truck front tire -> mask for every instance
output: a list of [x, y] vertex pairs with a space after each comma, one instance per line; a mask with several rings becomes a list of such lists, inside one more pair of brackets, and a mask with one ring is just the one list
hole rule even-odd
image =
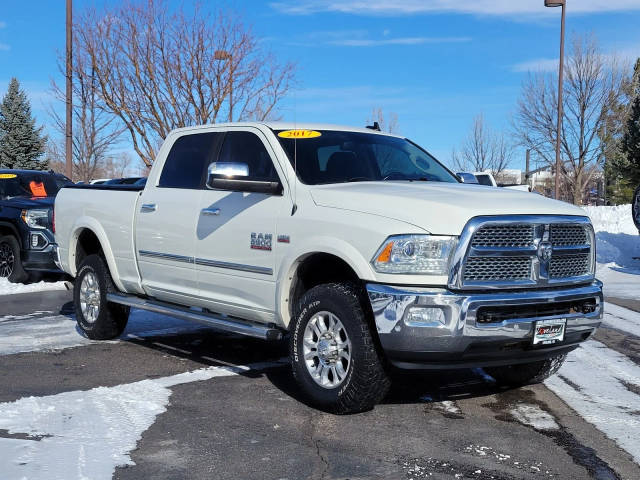
[[10, 235], [0, 237], [0, 277], [6, 277], [10, 283], [23, 283], [27, 281], [29, 276], [22, 266], [19, 243], [15, 237]]
[[499, 385], [511, 386], [516, 387], [531, 384], [540, 383], [556, 373], [562, 365], [567, 355], [565, 354], [540, 361], [507, 366], [493, 367], [484, 367], [485, 372], [495, 379]]
[[93, 340], [106, 340], [115, 338], [121, 335], [127, 324], [130, 307], [107, 302], [106, 293], [115, 293], [116, 290], [107, 267], [102, 257], [95, 255], [90, 255], [85, 258], [80, 267], [74, 283], [74, 306], [78, 326], [85, 333], [87, 337]]
[[298, 303], [292, 323], [289, 349], [294, 377], [310, 403], [322, 409], [338, 414], [354, 413], [368, 410], [381, 401], [389, 390], [390, 384], [381, 353], [375, 344], [357, 287], [350, 284], [334, 283], [316, 286], [305, 293]]

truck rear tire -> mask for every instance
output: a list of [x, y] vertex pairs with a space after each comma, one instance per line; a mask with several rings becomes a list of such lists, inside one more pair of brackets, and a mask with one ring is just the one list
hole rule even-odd
[[289, 350], [294, 377], [310, 403], [324, 410], [338, 414], [354, 413], [369, 410], [383, 399], [390, 387], [390, 381], [384, 366], [384, 361], [372, 335], [357, 287], [350, 284], [333, 283], [316, 286], [305, 293], [298, 303], [292, 323]]
[[531, 384], [540, 383], [556, 373], [562, 365], [567, 355], [565, 354], [540, 361], [506, 366], [484, 368], [485, 372], [495, 379], [499, 385], [512, 386], [516, 387]]
[[8, 235], [0, 237], [0, 277], [8, 278], [8, 281], [12, 283], [23, 283], [27, 281], [29, 276], [22, 266], [20, 251], [20, 247], [17, 239], [11, 235]]
[[103, 258], [97, 255], [90, 255], [85, 258], [80, 267], [74, 283], [74, 306], [78, 326], [85, 333], [87, 337], [93, 340], [105, 340], [119, 337], [126, 327], [130, 309], [126, 306], [107, 302], [106, 295], [117, 291], [114, 285], [110, 274]]

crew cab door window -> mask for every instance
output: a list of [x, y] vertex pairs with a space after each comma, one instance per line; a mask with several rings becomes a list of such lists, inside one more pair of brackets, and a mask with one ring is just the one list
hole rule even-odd
[[244, 131], [231, 131], [226, 134], [222, 148], [218, 160], [220, 162], [234, 162], [247, 164], [249, 168], [249, 175], [245, 180], [268, 181], [278, 181], [278, 176], [271, 158], [264, 144], [256, 134]]
[[195, 251], [196, 226], [199, 215], [199, 205], [204, 186], [204, 177], [208, 164], [214, 161], [225, 133], [213, 132], [204, 132], [184, 135], [176, 139], [168, 154], [157, 182], [148, 182], [138, 203], [136, 237], [137, 256], [143, 285], [148, 294], [162, 300], [185, 304], [185, 298], [189, 298], [188, 303], [193, 304], [193, 298], [197, 295], [198, 289], [194, 263]]

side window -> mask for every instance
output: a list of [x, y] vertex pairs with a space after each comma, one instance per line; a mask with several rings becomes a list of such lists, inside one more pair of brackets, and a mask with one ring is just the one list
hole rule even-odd
[[251, 132], [231, 131], [226, 134], [218, 162], [231, 162], [247, 164], [249, 169], [249, 176], [246, 180], [267, 181], [278, 181], [279, 179], [272, 160], [260, 138]]
[[202, 185], [207, 166], [214, 161], [223, 133], [208, 132], [182, 136], [176, 140], [171, 149], [165, 162], [160, 178], [158, 186], [166, 188], [199, 189]]

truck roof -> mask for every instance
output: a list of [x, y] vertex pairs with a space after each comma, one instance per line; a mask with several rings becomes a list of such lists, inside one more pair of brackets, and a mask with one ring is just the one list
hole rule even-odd
[[173, 132], [180, 132], [192, 130], [203, 129], [213, 126], [222, 127], [235, 126], [246, 127], [251, 126], [256, 127], [261, 126], [265, 126], [273, 130], [291, 130], [295, 129], [308, 130], [327, 130], [357, 132], [390, 136], [403, 138], [402, 136], [370, 129], [363, 127], [356, 127], [330, 124], [309, 122], [277, 122], [265, 121], [263, 122], [233, 122], [209, 124], [175, 129]]

